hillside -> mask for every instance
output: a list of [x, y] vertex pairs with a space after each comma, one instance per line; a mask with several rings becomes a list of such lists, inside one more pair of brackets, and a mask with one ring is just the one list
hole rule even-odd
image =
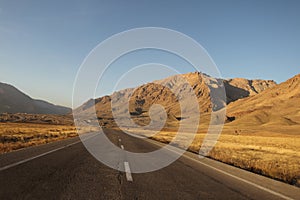
[[227, 108], [227, 115], [236, 119], [231, 123], [236, 124], [241, 124], [264, 125], [300, 125], [300, 108], [299, 104], [300, 100], [300, 73], [294, 77], [274, 87], [260, 93], [254, 96], [241, 99], [229, 104]]
[[45, 101], [33, 99], [16, 88], [11, 85], [3, 83], [0, 83], [0, 113], [19, 113], [40, 114], [66, 114], [71, 112], [71, 109], [66, 107], [54, 105]]
[[[76, 113], [80, 113], [81, 116], [90, 116], [94, 111], [94, 103], [99, 121], [102, 126], [115, 126], [114, 122], [111, 110], [112, 110], [111, 106], [112, 102], [114, 106], [113, 111], [119, 117], [125, 117], [129, 110], [130, 116], [137, 124], [146, 125], [150, 122], [149, 113], [149, 109], [151, 105], [156, 104], [162, 105], [165, 109], [167, 114], [167, 126], [177, 126], [178, 122], [191, 116], [181, 116], [181, 113], [179, 105], [179, 100], [185, 105], [190, 105], [190, 100], [187, 94], [189, 93], [190, 89], [193, 89], [198, 101], [199, 107], [201, 113], [210, 113], [211, 110], [218, 110], [226, 104], [237, 100], [238, 99], [248, 97], [259, 93], [268, 88], [272, 87], [277, 84], [273, 81], [260, 80], [232, 79], [226, 80], [213, 78], [205, 74], [198, 72], [172, 76], [167, 78], [142, 85], [139, 87], [118, 91], [111, 95], [98, 98], [99, 99], [91, 99], [75, 111]], [[216, 104], [214, 108], [212, 107], [210, 99], [210, 91], [217, 90], [222, 83], [224, 83], [227, 98], [225, 103], [222, 98], [218, 99], [215, 99]], [[129, 107], [126, 103], [129, 102]]]
[[227, 103], [229, 103], [245, 97], [252, 96], [257, 94], [263, 91], [268, 88], [275, 86], [277, 84], [272, 80], [250, 80], [242, 78], [236, 78], [232, 79], [224, 80], [224, 84], [226, 89], [227, 95]]

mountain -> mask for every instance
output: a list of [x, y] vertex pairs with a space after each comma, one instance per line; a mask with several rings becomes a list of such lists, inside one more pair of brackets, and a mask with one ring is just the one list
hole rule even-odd
[[[175, 126], [179, 124], [177, 123], [190, 117], [181, 115], [181, 110], [179, 104], [180, 101], [185, 109], [196, 109], [194, 108], [190, 108], [190, 98], [188, 94], [192, 89], [194, 92], [200, 109], [200, 113], [209, 113], [213, 110], [217, 110], [223, 107], [225, 104], [236, 101], [237, 99], [244, 98], [255, 95], [263, 91], [276, 85], [275, 81], [238, 79], [232, 79], [226, 80], [213, 78], [205, 74], [198, 72], [177, 75], [142, 85], [136, 88], [131, 88], [115, 92], [111, 95], [102, 97], [95, 99], [91, 99], [75, 110], [75, 113], [81, 116], [90, 116], [94, 111], [94, 104], [99, 122], [103, 126], [115, 126], [111, 109], [120, 118], [128, 118], [127, 112], [130, 116], [137, 124], [146, 125], [151, 121], [149, 117], [149, 109], [152, 104], [159, 104], [165, 108], [167, 115], [167, 126]], [[219, 92], [219, 88], [223, 82], [226, 92], [227, 99], [214, 99], [215, 107], [212, 106], [210, 92]], [[154, 111], [153, 116], [158, 116], [158, 111]], [[127, 126], [126, 122], [123, 126]], [[113, 103], [113, 109], [111, 106]]]
[[292, 78], [282, 83], [260, 93], [254, 96], [238, 100], [229, 104], [227, 108], [227, 115], [234, 119], [233, 124], [241, 124], [272, 125], [300, 125], [300, 108], [299, 104], [300, 100], [300, 73]]
[[232, 79], [224, 80], [224, 84], [226, 89], [227, 97], [227, 102], [229, 103], [245, 97], [252, 96], [257, 94], [263, 91], [268, 88], [270, 88], [276, 85], [276, 84], [277, 83], [272, 80], [250, 80], [242, 78], [236, 78]]
[[0, 113], [20, 113], [41, 114], [66, 114], [71, 112], [71, 109], [66, 107], [54, 105], [45, 101], [32, 99], [32, 98], [22, 92], [13, 86], [8, 84], [2, 83], [0, 83]]

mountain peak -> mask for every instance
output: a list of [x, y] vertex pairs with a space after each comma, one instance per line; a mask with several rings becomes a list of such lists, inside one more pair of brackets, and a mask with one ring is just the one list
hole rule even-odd
[[[192, 88], [196, 96], [201, 113], [209, 113], [213, 110], [217, 110], [223, 107], [227, 103], [233, 102], [239, 99], [251, 96], [261, 92], [277, 84], [273, 81], [238, 79], [234, 79], [226, 80], [214, 78], [201, 72], [190, 72], [192, 73], [180, 74], [171, 76], [164, 79], [145, 84], [135, 88], [118, 91], [109, 96], [99, 98], [93, 101], [95, 103], [95, 107], [100, 124], [106, 126], [114, 126], [112, 110], [123, 117], [125, 113], [129, 113], [138, 124], [145, 125], [150, 122], [149, 114], [149, 110], [152, 105], [157, 104], [161, 105], [165, 108], [168, 117], [167, 124], [172, 124], [190, 116], [181, 116], [181, 110], [179, 105], [179, 101], [186, 105], [190, 105], [189, 93]], [[223, 82], [227, 96], [226, 103], [223, 98], [214, 99], [214, 105], [211, 104], [210, 90], [213, 90], [219, 87]], [[75, 112], [88, 116], [94, 112], [94, 105], [89, 102], [78, 108]], [[127, 102], [129, 102], [129, 108], [127, 103]]]

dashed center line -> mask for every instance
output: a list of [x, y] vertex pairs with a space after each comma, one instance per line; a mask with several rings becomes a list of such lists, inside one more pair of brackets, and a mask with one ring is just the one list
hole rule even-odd
[[126, 173], [126, 177], [127, 181], [128, 181], [132, 182], [133, 180], [131, 173], [130, 166], [129, 168], [129, 163], [128, 162], [124, 162], [125, 171]]

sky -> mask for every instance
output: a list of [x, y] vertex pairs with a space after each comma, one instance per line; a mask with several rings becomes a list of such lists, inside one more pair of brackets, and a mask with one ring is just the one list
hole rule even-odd
[[[150, 27], [163, 27], [181, 32], [192, 38], [203, 46], [216, 64], [223, 78], [242, 77], [252, 79], [272, 79], [279, 83], [300, 73], [300, 2], [296, 0], [263, 0], [253, 1], [231, 0], [221, 1], [179, 1], [175, 0], [155, 1], [133, 0], [87, 1], [66, 0], [62, 1], [26, 0], [22, 1], [12, 0], [0, 0], [0, 82], [9, 83], [34, 98], [47, 100], [52, 103], [71, 107], [73, 86], [77, 72], [87, 55], [100, 43], [113, 35], [133, 28]], [[121, 75], [136, 65], [152, 62], [166, 63], [177, 67], [182, 73], [194, 71], [187, 63], [167, 53], [161, 53], [157, 51], [143, 51], [119, 61], [112, 69], [108, 71], [96, 94], [100, 96], [111, 93], [116, 81], [116, 74]], [[147, 69], [144, 74], [121, 87], [133, 87], [141, 83], [162, 78], [167, 74], [163, 73], [155, 73], [150, 77]]]

